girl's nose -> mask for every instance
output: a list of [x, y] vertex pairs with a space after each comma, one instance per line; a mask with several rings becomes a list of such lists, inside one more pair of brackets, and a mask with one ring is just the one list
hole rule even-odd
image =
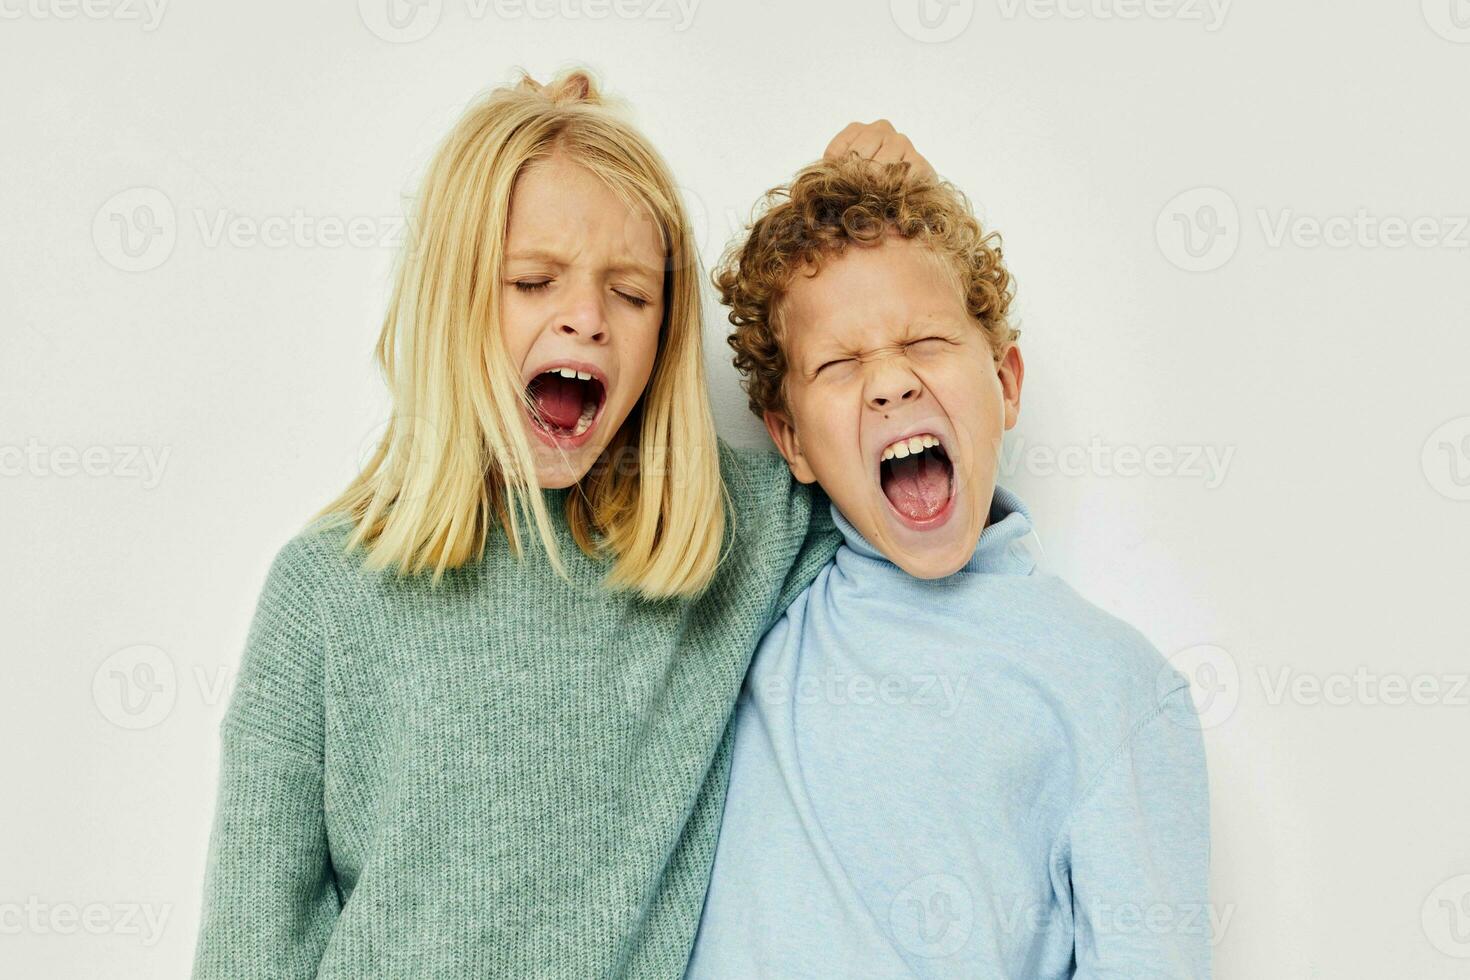
[[556, 331], [560, 335], [602, 345], [608, 341], [607, 327], [602, 302], [594, 289], [584, 289], [568, 296], [569, 305], [558, 312]]

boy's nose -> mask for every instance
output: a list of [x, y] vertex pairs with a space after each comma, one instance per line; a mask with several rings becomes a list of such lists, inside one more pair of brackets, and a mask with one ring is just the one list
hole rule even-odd
[[922, 392], [922, 385], [916, 375], [906, 369], [894, 367], [885, 369], [880, 367], [868, 384], [864, 395], [870, 407], [881, 410], [888, 409], [916, 400]]

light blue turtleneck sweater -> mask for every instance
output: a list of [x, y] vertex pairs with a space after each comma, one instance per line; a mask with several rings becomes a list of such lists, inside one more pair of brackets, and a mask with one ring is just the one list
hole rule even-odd
[[692, 979], [956, 977], [1005, 980], [1208, 978], [1212, 930], [1208, 894], [1208, 794], [1202, 742], [1187, 682], [1133, 629], [1089, 604], [1056, 577], [1038, 572], [1023, 540], [1032, 529], [1028, 512], [1015, 496], [997, 487], [988, 524], [968, 565], [952, 576], [931, 582], [913, 578], [882, 556], [833, 508], [846, 544], [766, 636], [752, 664], [736, 714], [733, 767], [713, 875], [688, 974]]

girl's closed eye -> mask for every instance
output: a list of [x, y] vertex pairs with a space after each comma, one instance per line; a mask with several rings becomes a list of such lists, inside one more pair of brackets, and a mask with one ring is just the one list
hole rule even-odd
[[530, 293], [540, 291], [549, 287], [551, 280], [546, 279], [544, 280], [517, 280], [513, 282], [515, 287], [519, 292]]
[[640, 310], [646, 308], [649, 304], [649, 300], [634, 293], [618, 289], [612, 290], [621, 298], [626, 301], [635, 308]]

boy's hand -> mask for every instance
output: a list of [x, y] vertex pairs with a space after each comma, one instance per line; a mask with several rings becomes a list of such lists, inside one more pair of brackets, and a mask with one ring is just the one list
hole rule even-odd
[[854, 152], [861, 158], [883, 163], [905, 161], [909, 163], [914, 174], [930, 178], [937, 177], [934, 169], [926, 159], [916, 151], [908, 137], [898, 132], [888, 120], [882, 119], [869, 123], [852, 122], [830, 142], [823, 155], [826, 159], [837, 159]]

